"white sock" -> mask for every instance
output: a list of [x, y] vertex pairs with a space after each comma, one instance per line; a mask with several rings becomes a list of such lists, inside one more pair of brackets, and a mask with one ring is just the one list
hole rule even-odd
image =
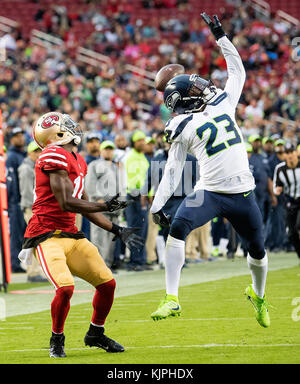
[[157, 236], [156, 239], [156, 248], [158, 256], [158, 260], [159, 264], [164, 265], [165, 265], [165, 250], [166, 246], [165, 241], [163, 236]]
[[183, 264], [184, 266], [185, 254], [185, 241], [176, 239], [169, 235], [167, 241], [166, 245], [165, 264], [166, 291], [167, 294], [178, 296], [178, 291], [181, 271]]
[[92, 322], [91, 321], [91, 325], [95, 326], [93, 327], [97, 327], [101, 328], [102, 327], [103, 329], [104, 325], [99, 325], [95, 324]]
[[256, 259], [252, 258], [248, 253], [247, 257], [247, 261], [249, 268], [251, 272], [252, 280], [252, 286], [254, 291], [260, 298], [264, 298], [265, 290], [266, 280], [268, 269], [268, 260], [267, 253], [265, 253], [265, 255], [263, 259]]
[[226, 253], [227, 251], [227, 247], [229, 240], [225, 238], [221, 238], [220, 240], [219, 247], [219, 252], [222, 253]]

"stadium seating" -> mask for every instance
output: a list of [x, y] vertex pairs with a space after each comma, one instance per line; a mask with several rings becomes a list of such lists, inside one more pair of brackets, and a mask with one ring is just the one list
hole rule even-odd
[[[89, 4], [82, 0], [57, 0], [54, 2], [51, 0], [43, 0], [33, 3], [27, 0], [6, 0], [1, 2], [1, 8], [0, 15], [14, 20], [20, 22], [22, 32], [26, 37], [30, 37], [30, 31], [34, 28], [41, 29], [41, 23], [34, 20], [34, 16], [39, 9], [44, 6], [48, 8], [54, 5], [61, 5], [66, 7], [69, 14], [80, 14], [88, 9]], [[207, 13], [218, 12], [223, 5], [223, 8], [226, 4], [225, 0], [215, 0], [213, 3], [209, 0], [204, 0], [200, 2], [192, 0], [190, 2], [190, 10], [180, 11], [176, 8], [155, 9], [157, 8], [147, 9], [143, 8], [141, 0], [133, 0], [124, 3], [130, 4], [134, 11], [129, 22], [134, 23], [140, 19], [144, 21], [150, 20], [159, 22], [161, 18], [168, 16], [169, 18], [173, 17], [190, 19], [196, 13], [200, 14], [205, 9]], [[82, 41], [95, 29], [91, 23], [85, 23], [83, 28], [81, 23], [74, 22], [70, 32], [75, 34], [77, 41]], [[102, 13], [107, 14], [108, 10], [104, 8], [100, 8]], [[170, 34], [169, 38], [173, 38]]]
[[[82, 0], [57, 0], [54, 2], [51, 0], [41, 0], [38, 2], [33, 2], [26, 0], [5, 0], [1, 2], [0, 15], [14, 20], [20, 23], [23, 36], [29, 38], [32, 29], [43, 29], [43, 23], [34, 20], [34, 16], [39, 9], [44, 6], [49, 9], [53, 4], [65, 6], [69, 15], [74, 20], [69, 32], [73, 33], [78, 44], [82, 43], [94, 30], [94, 25], [89, 22], [85, 22], [83, 27], [82, 22], [76, 20], [77, 15], [84, 13], [91, 5]], [[221, 9], [225, 9], [230, 10], [232, 7], [224, 0], [217, 0], [213, 1], [207, 0], [197, 1], [199, 0], [189, 0], [188, 6], [183, 10], [178, 10], [178, 8], [143, 8], [142, 1], [138, 0], [118, 1], [125, 9], [134, 10], [131, 14], [130, 21], [134, 25], [138, 19], [144, 22], [150, 22], [154, 25], [158, 26], [160, 20], [166, 17], [170, 18], [175, 17], [178, 19], [190, 20], [194, 15], [199, 14], [205, 10], [208, 14], [219, 13]], [[300, 18], [300, 2], [297, 0], [269, 0], [271, 12], [275, 12], [278, 10], [282, 10], [297, 18]], [[151, 49], [157, 51], [158, 41], [150, 41]], [[107, 14], [110, 9], [98, 6], [102, 13]], [[174, 34], [164, 34], [164, 37], [170, 40], [174, 38]]]
[[270, 4], [272, 13], [273, 12], [277, 12], [275, 11], [281, 10], [287, 13], [296, 18], [300, 19], [300, 4], [299, 0], [287, 0], [289, 1], [283, 0], [268, 0], [267, 2]]

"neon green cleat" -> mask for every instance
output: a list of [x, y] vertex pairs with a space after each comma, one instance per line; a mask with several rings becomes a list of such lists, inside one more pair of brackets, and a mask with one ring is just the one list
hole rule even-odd
[[168, 295], [166, 294], [164, 299], [161, 301], [157, 310], [151, 314], [151, 316], [154, 321], [157, 320], [165, 319], [169, 317], [181, 316], [181, 307], [179, 304], [177, 296], [172, 295]]
[[250, 285], [245, 289], [245, 294], [252, 304], [253, 305], [256, 312], [256, 318], [258, 322], [261, 326], [266, 328], [270, 326], [270, 318], [265, 297], [264, 295], [264, 298], [259, 298], [261, 297], [257, 296], [253, 289], [252, 285]]
[[216, 248], [212, 250], [211, 255], [213, 257], [218, 257], [219, 255], [219, 250], [220, 249]]

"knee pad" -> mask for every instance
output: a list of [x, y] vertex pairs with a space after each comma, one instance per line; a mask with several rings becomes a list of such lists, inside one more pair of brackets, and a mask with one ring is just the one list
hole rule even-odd
[[177, 219], [175, 218], [172, 223], [170, 229], [169, 235], [176, 239], [183, 240], [184, 242], [187, 236], [191, 231], [192, 229], [190, 225], [187, 221], [181, 219]]

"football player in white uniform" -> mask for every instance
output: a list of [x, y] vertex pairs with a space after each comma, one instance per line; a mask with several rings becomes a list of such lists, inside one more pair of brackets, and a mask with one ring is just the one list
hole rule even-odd
[[204, 80], [200, 76], [183, 74], [174, 77], [167, 83], [164, 93], [165, 106], [178, 115], [166, 123], [166, 140], [172, 143], [163, 177], [156, 193], [151, 209], [154, 221], [161, 225], [170, 225], [169, 219], [162, 209], [176, 188], [180, 179], [187, 152], [196, 157], [200, 168], [200, 179], [194, 189], [194, 193], [186, 197], [178, 209], [170, 228], [170, 232], [167, 242], [165, 261], [166, 265], [166, 295], [155, 312], [151, 316], [155, 321], [180, 314], [181, 310], [178, 299], [178, 290], [181, 270], [185, 257], [185, 238], [192, 230], [201, 226], [217, 216], [222, 216], [228, 219], [247, 246], [248, 252], [247, 260], [253, 283], [246, 288], [245, 294], [254, 306], [257, 320], [261, 326], [267, 327], [271, 324], [265, 298], [265, 288], [268, 264], [264, 243], [261, 214], [252, 192], [255, 187], [254, 179], [250, 170], [245, 146], [241, 132], [235, 120], [235, 112], [244, 84], [246, 76], [242, 61], [236, 49], [227, 37], [216, 15], [212, 19], [203, 12], [202, 17], [210, 28], [226, 60], [228, 75], [228, 79], [224, 90], [218, 88], [210, 81]]

